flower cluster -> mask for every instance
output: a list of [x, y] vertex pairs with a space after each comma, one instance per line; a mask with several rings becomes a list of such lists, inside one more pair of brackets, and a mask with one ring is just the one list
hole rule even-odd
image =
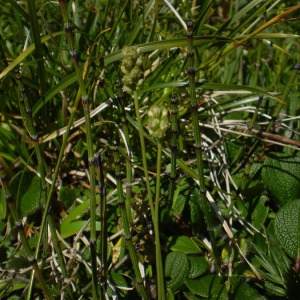
[[122, 59], [121, 70], [124, 75], [123, 77], [124, 89], [124, 90], [130, 94], [132, 94], [138, 87], [142, 85], [144, 79], [143, 74], [142, 63], [143, 65], [143, 59], [137, 47], [131, 47], [125, 46], [122, 50], [122, 51], [125, 56], [123, 60]]
[[168, 112], [167, 108], [163, 106], [154, 105], [149, 108], [148, 113], [148, 129], [150, 134], [154, 137], [158, 139], [160, 139], [164, 136], [167, 129], [169, 125]]

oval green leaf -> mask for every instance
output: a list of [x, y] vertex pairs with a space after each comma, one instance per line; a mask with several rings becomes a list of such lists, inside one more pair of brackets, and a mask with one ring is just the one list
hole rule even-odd
[[264, 164], [262, 174], [263, 180], [266, 185], [273, 195], [276, 198], [283, 204], [295, 199], [300, 198], [300, 157], [270, 157], [272, 156], [266, 158]]
[[76, 199], [76, 192], [72, 189], [68, 187], [61, 187], [60, 192], [59, 190], [59, 195], [60, 201], [64, 204], [66, 208], [68, 208], [73, 205]]
[[212, 275], [208, 275], [198, 279], [190, 279], [186, 280], [186, 285], [189, 289], [191, 292], [204, 298], [210, 299], [227, 300], [228, 296], [225, 285], [221, 283], [221, 278], [218, 276]]
[[284, 249], [290, 256], [295, 258], [298, 256], [298, 252], [300, 248], [300, 220], [299, 222], [300, 214], [300, 199], [290, 202], [280, 209], [276, 216], [275, 223], [275, 232], [278, 239], [281, 245]]
[[190, 260], [190, 265], [189, 278], [195, 278], [200, 276], [205, 273], [208, 269], [209, 266], [207, 260], [202, 256], [188, 256], [189, 262]]
[[231, 288], [231, 292], [233, 289], [233, 295], [232, 299], [237, 300], [241, 299], [254, 300], [266, 300], [266, 298], [258, 293], [254, 288], [247, 283], [246, 282], [242, 282], [242, 280], [238, 278], [235, 278], [231, 277], [230, 280]]
[[165, 275], [170, 278], [167, 282], [167, 287], [173, 291], [171, 292], [175, 292], [179, 290], [184, 284], [185, 279], [188, 277], [189, 273], [189, 261], [187, 257], [184, 253], [180, 252], [172, 252], [167, 255], [165, 263]]
[[15, 200], [18, 208], [22, 216], [26, 216], [35, 212], [42, 207], [41, 190], [42, 190], [41, 185], [40, 178], [32, 173], [33, 172], [21, 172], [16, 175], [12, 179], [10, 183], [10, 189]]

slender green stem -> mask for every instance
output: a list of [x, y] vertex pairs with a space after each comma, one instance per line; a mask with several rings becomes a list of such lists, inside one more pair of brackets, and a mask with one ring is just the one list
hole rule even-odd
[[[155, 209], [154, 207], [149, 178], [146, 157], [146, 153], [145, 142], [143, 132], [143, 128], [140, 116], [138, 100], [137, 92], [135, 90], [134, 95], [134, 100], [136, 116], [139, 132], [140, 141], [142, 152], [142, 156], [144, 172], [146, 181], [148, 196], [154, 228], [156, 244], [156, 257], [157, 279], [157, 284], [159, 288], [159, 299], [165, 299], [164, 286], [164, 282], [162, 266], [161, 251], [160, 243], [159, 238], [159, 216], [157, 216], [159, 209], [158, 210], [159, 205], [157, 201]], [[160, 146], [161, 147], [158, 141], [158, 150]], [[156, 195], [160, 192], [156, 190]], [[160, 147], [160, 156], [162, 150]]]
[[142, 159], [144, 172], [148, 196], [152, 217], [155, 215], [154, 203], [153, 202], [152, 193], [150, 183], [148, 170], [146, 156], [146, 150], [144, 136], [143, 131], [143, 127], [140, 115], [137, 90], [136, 92], [135, 90], [133, 96], [134, 100], [135, 112], [136, 116], [137, 124], [138, 129], [142, 155]]
[[261, 70], [261, 66], [262, 48], [262, 39], [258, 39], [258, 44], [256, 48], [256, 63], [254, 65], [255, 68], [254, 73], [252, 80], [251, 85], [255, 87], [258, 86], [258, 82], [259, 74]]
[[59, 2], [64, 21], [65, 21], [65, 27], [66, 35], [68, 40], [69, 48], [72, 60], [74, 65], [77, 78], [79, 85], [80, 92], [82, 96], [82, 105], [84, 113], [88, 155], [88, 159], [90, 180], [90, 246], [91, 254], [92, 276], [92, 282], [93, 298], [98, 299], [99, 292], [97, 278], [97, 264], [96, 241], [96, 193], [95, 170], [95, 162], [93, 146], [93, 142], [91, 128], [90, 112], [89, 103], [89, 98], [86, 89], [83, 77], [83, 73], [79, 64], [78, 58], [73, 40], [72, 32], [72, 28], [70, 24], [66, 8], [66, 1], [61, 0]]
[[[55, 249], [57, 254], [59, 264], [63, 278], [66, 279], [69, 277], [68, 274], [66, 267], [65, 261], [62, 253], [60, 243], [58, 238], [56, 234], [51, 234], [51, 238]], [[48, 218], [48, 221], [51, 233], [55, 232], [56, 230], [55, 221], [54, 223], [54, 219], [52, 216]], [[70, 286], [67, 286], [66, 291], [67, 291], [67, 299], [73, 299], [72, 291], [71, 290]], [[64, 297], [65, 299], [66, 297], [66, 296]]]
[[[73, 105], [71, 116], [70, 114], [68, 125], [65, 133], [63, 137], [63, 140], [59, 155], [56, 164], [53, 176], [52, 177], [52, 183], [49, 190], [47, 199], [45, 205], [45, 211], [48, 211], [50, 207], [51, 199], [55, 189], [55, 184], [58, 178], [61, 162], [64, 156], [64, 151], [66, 147], [70, 129], [73, 123], [78, 104], [79, 104], [80, 96], [80, 92], [76, 97], [75, 101], [74, 106]], [[40, 231], [41, 233], [38, 238], [36, 250], [36, 256], [39, 251], [40, 246], [42, 237], [45, 230], [47, 217], [47, 214], [44, 214], [41, 225]]]
[[100, 203], [101, 226], [101, 282], [100, 280], [101, 288], [100, 293], [101, 299], [105, 299], [106, 284], [107, 276], [107, 227], [106, 204], [106, 189], [104, 180], [104, 176], [101, 156], [100, 155], [99, 153], [96, 153], [95, 156], [96, 171], [99, 183]]
[[173, 94], [171, 97], [171, 130], [172, 134], [171, 141], [171, 170], [170, 175], [169, 196], [169, 202], [172, 203], [174, 195], [175, 188], [176, 172], [176, 163], [177, 145], [178, 125], [177, 119], [178, 117], [177, 100], [176, 98]]
[[40, 31], [40, 27], [38, 24], [37, 16], [37, 12], [35, 4], [36, 0], [27, 0], [28, 6], [30, 25], [31, 30], [33, 37], [33, 38], [35, 45], [35, 51], [34, 53], [38, 68], [38, 75], [40, 82], [40, 92], [43, 96], [46, 90], [46, 75], [43, 56], [42, 49], [43, 49], [41, 41]]
[[122, 220], [123, 227], [126, 243], [129, 253], [130, 258], [132, 263], [134, 272], [136, 277], [137, 289], [142, 299], [149, 299], [149, 297], [143, 283], [143, 279], [140, 272], [138, 264], [138, 260], [136, 254], [132, 240], [132, 236], [126, 211], [121, 178], [120, 161], [119, 147], [117, 142], [115, 140], [113, 151], [114, 155], [115, 169], [115, 174], [117, 183], [118, 199]]
[[127, 151], [126, 152], [127, 159], [126, 160], [126, 200], [125, 205], [128, 218], [130, 224], [132, 223], [132, 219], [131, 210], [130, 206], [132, 197], [132, 176], [133, 178], [132, 171], [132, 153], [130, 140], [127, 121], [126, 117], [126, 113], [123, 104], [124, 100], [123, 93], [119, 79], [116, 82], [117, 93], [119, 93], [117, 95], [119, 106], [118, 106], [121, 112], [121, 120], [122, 128], [124, 133], [126, 146]]
[[[97, 21], [99, 18], [99, 12], [100, 0], [96, 0], [92, 2], [94, 2], [90, 7], [89, 13], [86, 19], [85, 24], [83, 31], [88, 34], [91, 38], [92, 37], [94, 36], [95, 32], [98, 28], [97, 27]], [[78, 43], [79, 49], [80, 52], [85, 44], [85, 39], [84, 41], [85, 35], [81, 35]], [[80, 16], [80, 14], [78, 11], [78, 16]], [[81, 21], [79, 17], [79, 22], [81, 22]]]
[[158, 299], [163, 300], [165, 299], [164, 275], [163, 268], [160, 240], [159, 227], [159, 213], [160, 191], [161, 164], [162, 154], [162, 145], [160, 141], [158, 141], [157, 156], [156, 180], [155, 207], [154, 227], [155, 233], [155, 237], [156, 259], [156, 267], [157, 277], [158, 295]]
[[196, 97], [195, 88], [195, 79], [194, 60], [193, 37], [193, 23], [190, 21], [188, 21], [187, 26], [187, 47], [188, 69], [189, 82], [190, 98], [190, 102], [192, 113], [192, 117], [194, 133], [195, 143], [194, 145], [196, 154], [196, 162], [197, 166], [198, 178], [200, 189], [200, 193], [199, 206], [203, 212], [212, 247], [212, 253], [214, 257], [219, 268], [220, 268], [220, 260], [217, 249], [215, 240], [214, 229], [212, 223], [211, 217], [209, 213], [208, 200], [206, 197], [206, 188], [204, 174], [204, 170], [202, 154], [202, 141], [198, 117], [198, 105]]

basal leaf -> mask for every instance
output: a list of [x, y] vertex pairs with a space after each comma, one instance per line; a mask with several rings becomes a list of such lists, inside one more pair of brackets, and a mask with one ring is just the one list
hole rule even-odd
[[170, 278], [167, 282], [167, 287], [173, 291], [171, 292], [175, 292], [179, 290], [184, 284], [185, 279], [188, 277], [189, 273], [189, 261], [187, 257], [183, 252], [179, 252], [175, 251], [168, 254], [166, 258], [165, 265], [165, 275]]
[[263, 180], [266, 185], [276, 199], [277, 198], [283, 205], [287, 202], [295, 199], [300, 198], [300, 157], [270, 157], [272, 156], [266, 158], [263, 169], [262, 174]]
[[297, 257], [300, 246], [300, 200], [296, 200], [291, 202], [290, 202], [280, 209], [275, 220], [275, 232], [280, 243], [289, 255], [295, 258]]

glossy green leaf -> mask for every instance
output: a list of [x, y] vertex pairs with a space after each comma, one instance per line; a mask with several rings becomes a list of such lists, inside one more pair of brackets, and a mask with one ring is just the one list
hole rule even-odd
[[210, 299], [211, 300], [215, 299], [222, 300], [226, 300], [229, 298], [228, 297], [225, 285], [221, 282], [221, 278], [218, 276], [211, 275], [207, 275], [199, 279], [190, 279], [186, 280], [186, 286], [194, 293], [206, 299]]
[[300, 157], [285, 157], [281, 156], [275, 157], [271, 156], [266, 158], [264, 164], [262, 174], [263, 180], [266, 185], [271, 192], [273, 196], [279, 200], [283, 205], [287, 202], [295, 199], [300, 198]]
[[295, 258], [298, 256], [300, 247], [300, 200], [296, 200], [291, 202], [290, 202], [280, 209], [275, 220], [275, 232], [280, 243], [289, 255]]
[[172, 252], [167, 255], [165, 263], [165, 276], [169, 278], [170, 278], [167, 282], [167, 287], [173, 291], [174, 292], [178, 291], [184, 284], [184, 280], [188, 277], [189, 273], [189, 261], [187, 257], [184, 253], [180, 252]]
[[190, 267], [189, 278], [193, 279], [194, 278], [198, 277], [205, 273], [208, 269], [209, 266], [207, 260], [202, 256], [188, 256], [188, 258], [190, 262]]
[[181, 236], [177, 237], [171, 237], [168, 242], [170, 248], [174, 251], [178, 251], [182, 252], [186, 254], [199, 253], [201, 252], [200, 249], [196, 243], [190, 238], [186, 236]]
[[42, 207], [41, 196], [41, 185], [40, 178], [35, 175], [31, 172], [24, 171], [26, 172], [21, 172], [16, 175], [11, 181], [9, 185], [10, 185], [10, 189], [12, 193], [17, 204], [17, 206], [22, 216], [27, 216], [27, 215], [35, 212]]

